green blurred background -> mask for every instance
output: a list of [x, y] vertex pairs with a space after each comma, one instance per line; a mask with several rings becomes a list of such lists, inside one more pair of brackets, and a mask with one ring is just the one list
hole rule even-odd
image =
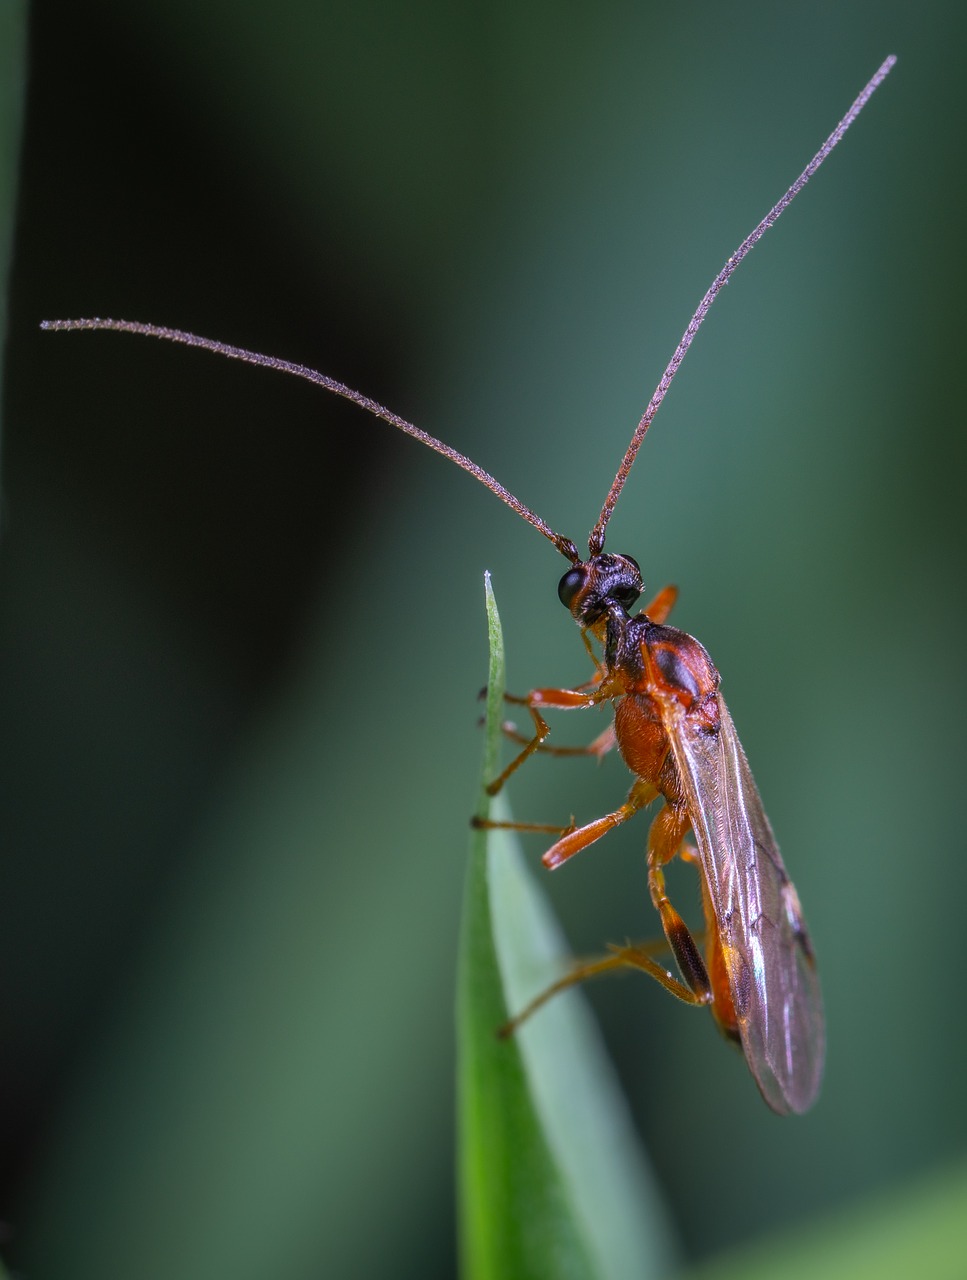
[[[681, 585], [676, 621], [709, 647], [812, 926], [830, 1020], [827, 1085], [813, 1114], [779, 1122], [705, 1019], [631, 977], [590, 990], [689, 1263], [868, 1204], [962, 1158], [965, 1145], [964, 777], [962, 356], [965, 12], [959, 4], [411, 4], [36, 2], [33, 9], [6, 361], [0, 696], [3, 1201], [8, 1257], [35, 1278], [446, 1276], [453, 1273], [453, 989], [460, 893], [479, 753], [476, 694], [486, 672], [482, 571], [493, 571], [514, 689], [584, 679], [582, 645], [555, 597], [561, 558], [467, 476], [316, 389], [194, 353], [115, 335], [40, 336], [41, 317], [104, 314], [172, 324], [314, 365], [364, 390], [467, 452], [575, 540], [590, 527], [628, 437], [695, 303], [726, 257], [804, 164], [887, 52], [901, 61], [845, 143], [719, 299], [660, 416], [611, 527], [610, 547], [638, 557], [649, 586]], [[642, 820], [546, 883], [576, 949], [655, 931], [644, 885]], [[514, 780], [515, 812], [533, 820], [587, 819], [614, 805], [628, 785], [621, 762], [543, 761]], [[557, 740], [589, 734], [566, 718]]]

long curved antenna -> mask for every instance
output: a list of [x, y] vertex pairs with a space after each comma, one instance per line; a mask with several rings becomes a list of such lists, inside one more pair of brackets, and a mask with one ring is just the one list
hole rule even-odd
[[571, 540], [555, 532], [539, 517], [487, 472], [463, 454], [402, 418], [377, 402], [330, 377], [306, 366], [251, 351], [176, 329], [146, 323], [95, 317], [77, 319], [42, 321], [39, 328], [50, 331], [106, 330], [149, 336], [207, 350], [223, 356], [301, 377], [345, 398], [439, 453], [476, 478], [508, 506], [550, 540], [573, 565], [581, 558]]
[[839, 142], [895, 64], [896, 56], [889, 55], [862, 91], [844, 117], [799, 177], [726, 262], [699, 304], [661, 378], [649, 404], [636, 428], [589, 539], [589, 555], [596, 555], [603, 549], [606, 528], [645, 435], [685, 355], [716, 296], [729, 280], [736, 267], [792, 201]]

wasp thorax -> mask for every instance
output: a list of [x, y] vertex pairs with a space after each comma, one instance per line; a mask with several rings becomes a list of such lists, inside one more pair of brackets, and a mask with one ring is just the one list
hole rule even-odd
[[636, 603], [643, 589], [640, 567], [631, 556], [601, 553], [572, 567], [561, 579], [558, 588], [559, 598], [575, 619], [585, 625], [592, 625], [606, 613], [610, 605], [616, 604], [627, 611]]

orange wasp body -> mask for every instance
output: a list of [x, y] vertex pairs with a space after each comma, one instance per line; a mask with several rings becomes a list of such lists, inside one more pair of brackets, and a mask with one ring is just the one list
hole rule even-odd
[[[552, 828], [478, 821], [477, 825], [555, 831], [559, 838], [543, 856], [545, 866], [554, 869], [661, 796], [663, 804], [651, 825], [647, 851], [649, 892], [681, 976], [677, 979], [654, 960], [651, 946], [613, 947], [605, 957], [580, 964], [541, 994], [504, 1028], [509, 1032], [558, 991], [597, 974], [623, 968], [641, 969], [686, 1003], [709, 1006], [721, 1030], [740, 1046], [765, 1100], [778, 1113], [803, 1112], [815, 1101], [821, 1081], [825, 1047], [822, 1002], [813, 954], [795, 889], [787, 874], [732, 721], [719, 690], [719, 675], [701, 643], [666, 623], [677, 592], [667, 587], [643, 612], [631, 613], [643, 589], [637, 561], [604, 551], [605, 530], [645, 433], [711, 304], [745, 255], [789, 204], [843, 136], [896, 61], [888, 57], [802, 174], [732, 255], [699, 304], [636, 429], [589, 540], [588, 558], [582, 561], [572, 541], [559, 534], [472, 460], [360, 393], [315, 370], [174, 329], [136, 322], [90, 319], [44, 322], [52, 330], [110, 329], [163, 338], [309, 379], [385, 420], [468, 471], [552, 542], [571, 564], [558, 586], [560, 598], [578, 623], [597, 670], [592, 680], [575, 689], [536, 689], [523, 698], [507, 699], [528, 709], [534, 724], [534, 736], [525, 739], [508, 727], [523, 749], [487, 790], [494, 795], [524, 760], [544, 746], [549, 730], [543, 711], [614, 703], [614, 725], [585, 750], [599, 755], [616, 745], [635, 778], [625, 803], [584, 827]], [[675, 855], [698, 866], [705, 921], [704, 954], [666, 894], [664, 867]], [[601, 658], [595, 658], [591, 639], [601, 645]]]
[[[740, 1044], [765, 1100], [777, 1113], [802, 1112], [814, 1101], [821, 1081], [825, 1044], [821, 994], [812, 949], [794, 886], [789, 879], [733, 723], [719, 689], [719, 674], [703, 646], [691, 636], [664, 623], [676, 596], [668, 587], [644, 611], [632, 616], [625, 605], [642, 591], [638, 565], [629, 557], [600, 553], [566, 573], [559, 592], [575, 618], [603, 644], [603, 657], [593, 681], [582, 690], [536, 689], [524, 700], [535, 721], [536, 735], [489, 789], [493, 792], [548, 735], [543, 709], [589, 707], [610, 699], [614, 704], [614, 729], [587, 749], [600, 754], [614, 743], [636, 779], [623, 806], [580, 828], [566, 828], [543, 857], [544, 866], [554, 869], [661, 796], [664, 802], [650, 828], [647, 850], [649, 891], [684, 983], [656, 963], [649, 947], [613, 947], [605, 958], [580, 964], [532, 1001], [504, 1030], [513, 1030], [555, 993], [589, 977], [620, 968], [642, 969], [683, 1002], [709, 1006], [723, 1034]], [[677, 854], [699, 865], [707, 941], [704, 955], [666, 894], [663, 867]], [[481, 826], [524, 826], [483, 821]], [[697, 847], [685, 843], [690, 830]]]

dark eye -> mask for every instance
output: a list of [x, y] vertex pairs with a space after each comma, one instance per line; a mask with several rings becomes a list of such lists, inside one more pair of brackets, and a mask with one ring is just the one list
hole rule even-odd
[[566, 573], [561, 579], [558, 586], [558, 594], [562, 603], [566, 608], [570, 609], [575, 600], [586, 584], [586, 574], [583, 567], [574, 567]]

